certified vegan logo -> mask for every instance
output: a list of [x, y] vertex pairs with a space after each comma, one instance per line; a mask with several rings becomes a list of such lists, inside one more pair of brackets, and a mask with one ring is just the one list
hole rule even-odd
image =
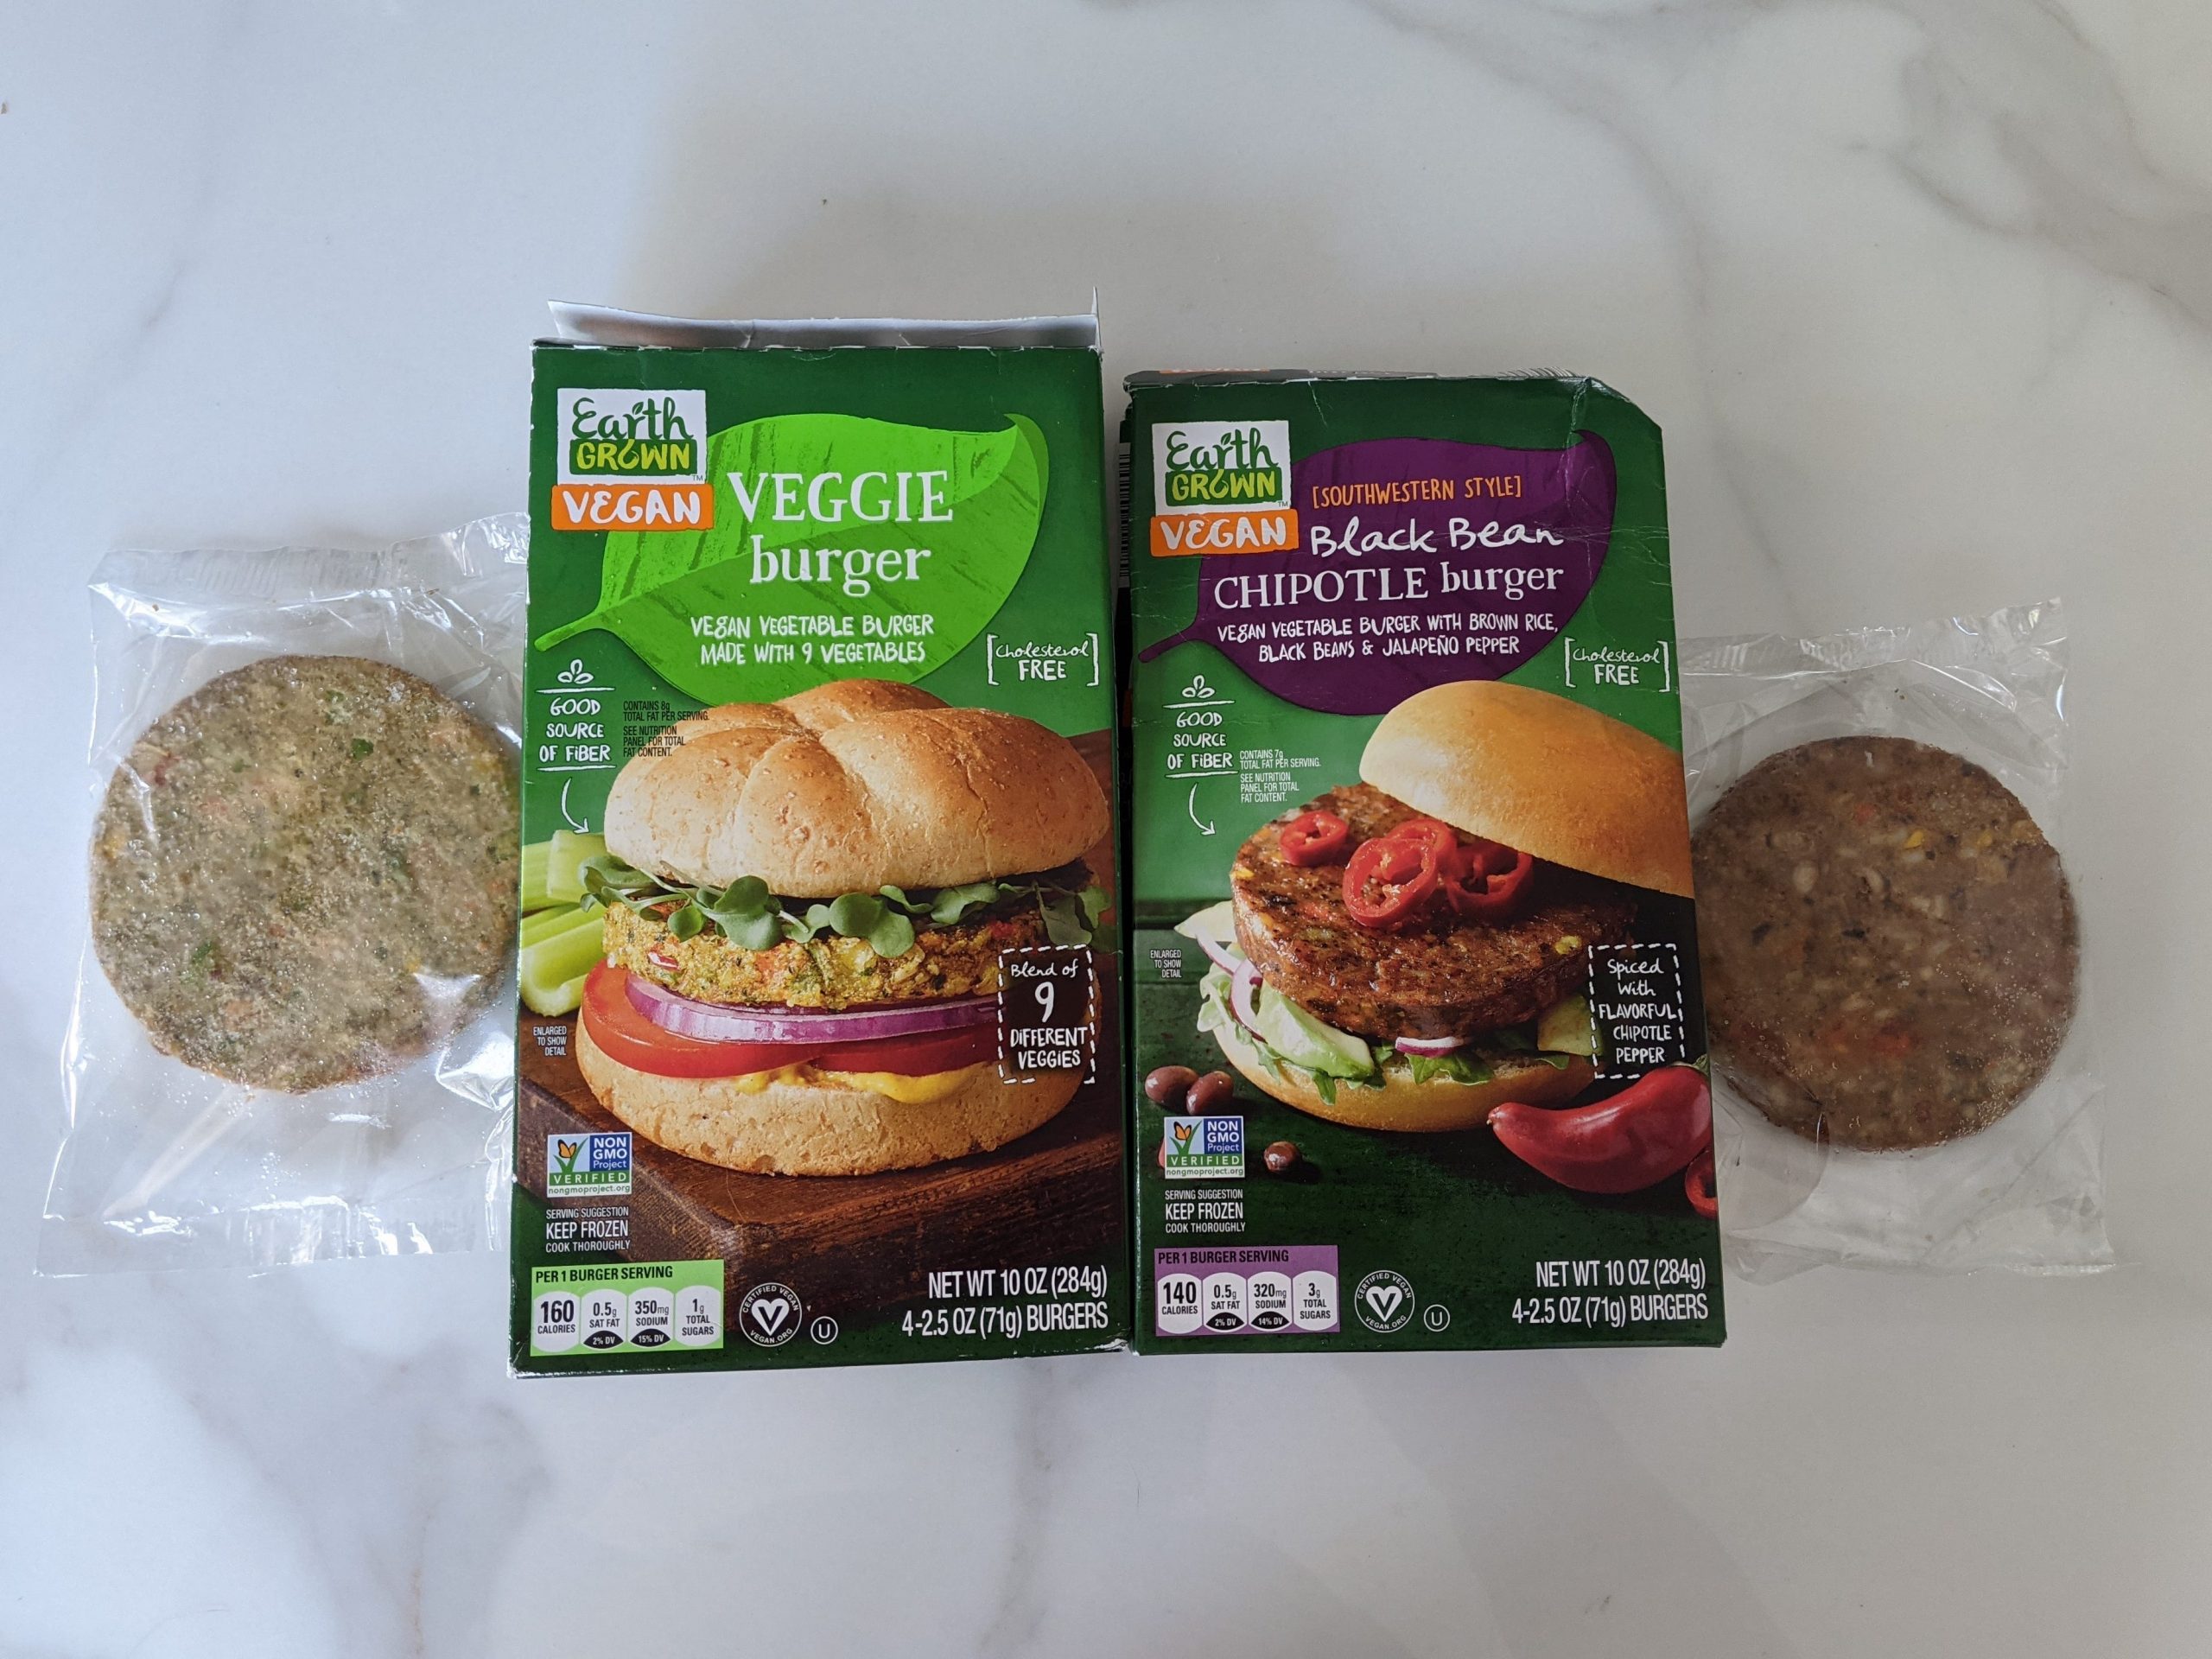
[[788, 1286], [770, 1281], [753, 1287], [745, 1294], [739, 1306], [738, 1323], [744, 1334], [757, 1345], [776, 1348], [791, 1340], [804, 1323], [804, 1307], [797, 1292]]
[[1396, 1331], [1407, 1324], [1414, 1312], [1416, 1296], [1408, 1279], [1390, 1269], [1378, 1269], [1365, 1275], [1357, 1286], [1352, 1299], [1355, 1313], [1367, 1328], [1384, 1335]]
[[629, 1131], [548, 1135], [546, 1149], [546, 1194], [548, 1198], [607, 1197], [626, 1195], [632, 1191], [632, 1138]]

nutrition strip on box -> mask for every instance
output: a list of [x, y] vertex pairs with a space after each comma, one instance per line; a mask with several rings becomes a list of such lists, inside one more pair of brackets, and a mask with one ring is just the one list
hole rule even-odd
[[791, 346], [699, 346], [734, 328], [617, 320], [623, 344], [546, 343], [535, 354], [529, 650], [525, 674], [519, 1104], [513, 1202], [513, 1366], [524, 1373], [718, 1369], [1060, 1353], [1122, 1344], [1128, 1295], [1114, 895], [1112, 620], [1103, 524], [1099, 369], [1094, 344], [1062, 345], [1071, 322], [964, 330], [963, 346], [844, 345], [834, 325], [747, 326]]
[[1659, 432], [1630, 403], [1596, 382], [1205, 374], [1130, 381], [1134, 948], [1138, 1345], [1144, 1351], [1719, 1343], [1723, 1326]]

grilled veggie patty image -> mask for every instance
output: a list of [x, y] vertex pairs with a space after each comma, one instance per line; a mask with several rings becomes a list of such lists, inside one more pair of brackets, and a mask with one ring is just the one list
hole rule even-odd
[[1680, 757], [1656, 740], [1562, 696], [1509, 683], [1466, 682], [1433, 687], [1397, 705], [1379, 723], [1361, 758], [1362, 783], [1331, 790], [1249, 837], [1230, 873], [1230, 898], [1182, 924], [1215, 963], [1204, 982], [1201, 1025], [1255, 1087], [1309, 1113], [1363, 1128], [1433, 1132], [1475, 1128], [1508, 1099], [1538, 1106], [1571, 1099], [1593, 1080], [1597, 1040], [1585, 991], [1592, 949], [1631, 940], [1640, 891], [1687, 897], [1691, 878]]
[[219, 677], [162, 714], [143, 733], [109, 782], [91, 851], [92, 940], [105, 976], [160, 1049], [199, 1069], [255, 1086], [298, 1092], [391, 1070], [434, 1046], [493, 1000], [515, 944], [518, 860], [514, 758], [500, 737], [423, 680], [382, 664], [354, 658], [284, 656], [256, 662]]
[[700, 1160], [754, 1173], [832, 1176], [914, 1166], [995, 1148], [1046, 1122], [1074, 1097], [1074, 1071], [1007, 1079], [996, 1066], [997, 998], [1007, 951], [1089, 945], [1106, 903], [1084, 855], [1109, 832], [1108, 806], [1094, 773], [1066, 740], [1031, 721], [989, 710], [953, 709], [918, 687], [856, 679], [831, 683], [772, 704], [719, 706], [681, 721], [633, 755], [616, 779], [607, 805], [607, 854], [583, 865], [586, 902], [606, 908], [606, 959], [584, 987], [575, 1040], [579, 1070], [607, 1109], [658, 1144]]
[[1765, 760], [1738, 780], [1705, 818], [1695, 838], [1701, 942], [1714, 1058], [1730, 1080], [1773, 1122], [1808, 1137], [1872, 1150], [1926, 1147], [1978, 1131], [2005, 1114], [2040, 1081], [2061, 1046], [2075, 1007], [2078, 947], [2071, 892], [2057, 855], [2018, 798], [1984, 768], [1957, 755], [1908, 740], [1866, 736], [1811, 742]]

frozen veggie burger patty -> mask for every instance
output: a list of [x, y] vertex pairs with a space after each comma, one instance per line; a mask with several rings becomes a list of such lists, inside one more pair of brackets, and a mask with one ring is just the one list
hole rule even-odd
[[586, 979], [574, 1046], [581, 1075], [606, 1109], [658, 1145], [701, 1161], [750, 1173], [829, 1177], [915, 1167], [996, 1148], [1048, 1122], [1076, 1096], [1077, 1072], [1007, 1077], [998, 1064], [999, 996], [1010, 953], [1088, 947], [1106, 902], [1085, 856], [1109, 833], [1109, 809], [1096, 775], [1067, 740], [1038, 723], [995, 710], [953, 708], [918, 686], [848, 679], [769, 703], [718, 705], [679, 721], [630, 758], [608, 793], [605, 853], [582, 867], [587, 903], [605, 907], [607, 959]]
[[1927, 1147], [1984, 1128], [2011, 1109], [2044, 1076], [2061, 1045], [2075, 1007], [2078, 948], [2074, 906], [2060, 859], [2018, 799], [1985, 769], [1954, 753], [1903, 739], [1863, 736], [1811, 742], [1766, 759], [1738, 782], [1708, 815], [1694, 838], [1700, 939], [1713, 1055], [1732, 1082], [1773, 1122], [1808, 1137], [1872, 1150]]
[[109, 981], [159, 1048], [193, 1066], [250, 1085], [296, 1092], [385, 1072], [428, 1051], [493, 1001], [514, 944], [519, 879], [514, 758], [500, 737], [423, 679], [379, 663], [348, 657], [278, 656], [222, 674], [162, 714], [141, 734], [109, 782], [90, 850], [93, 946]]

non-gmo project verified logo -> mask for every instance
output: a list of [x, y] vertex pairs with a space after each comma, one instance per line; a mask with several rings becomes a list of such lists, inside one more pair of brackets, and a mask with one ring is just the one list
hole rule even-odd
[[1236, 1116], [1192, 1116], [1165, 1118], [1165, 1176], [1169, 1180], [1240, 1179], [1244, 1175], [1243, 1119]]
[[548, 1135], [546, 1158], [546, 1192], [548, 1198], [624, 1196], [632, 1192], [632, 1136], [627, 1132]]

